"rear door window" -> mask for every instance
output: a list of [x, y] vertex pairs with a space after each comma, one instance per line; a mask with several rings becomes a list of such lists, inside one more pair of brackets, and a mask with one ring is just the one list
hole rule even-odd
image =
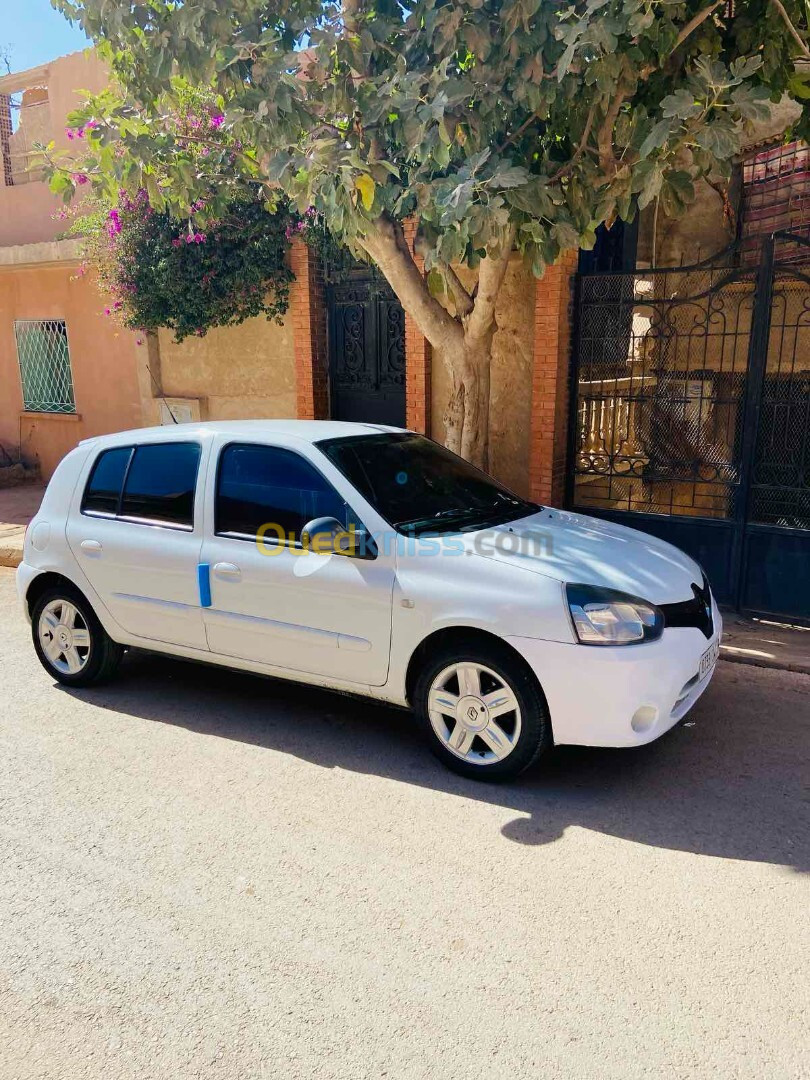
[[97, 458], [85, 490], [81, 512], [113, 516], [117, 514], [125, 474], [134, 447], [119, 447], [102, 452]]
[[152, 524], [162, 524], [189, 529], [193, 528], [194, 498], [201, 451], [198, 443], [156, 443], [137, 446], [126, 476], [120, 514], [125, 519]]

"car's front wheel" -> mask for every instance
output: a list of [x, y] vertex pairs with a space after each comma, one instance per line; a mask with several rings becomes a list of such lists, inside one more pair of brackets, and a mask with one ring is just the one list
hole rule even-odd
[[531, 673], [508, 648], [470, 642], [470, 646], [458, 645], [440, 650], [423, 668], [415, 686], [414, 708], [435, 754], [451, 769], [467, 777], [496, 781], [514, 778], [535, 762], [552, 742], [548, 710], [540, 688]]
[[100, 683], [113, 675], [124, 653], [123, 647], [112, 640], [106, 633], [86, 599], [77, 591], [66, 585], [46, 591], [35, 603], [32, 610], [32, 637], [38, 658], [48, 673], [64, 685], [79, 687]]

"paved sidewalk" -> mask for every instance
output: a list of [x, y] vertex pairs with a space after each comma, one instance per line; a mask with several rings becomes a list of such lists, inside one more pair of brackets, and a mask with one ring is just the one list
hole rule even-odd
[[26, 527], [39, 508], [46, 486], [41, 483], [22, 485], [10, 488], [0, 489], [0, 565], [14, 567], [18, 565], [22, 558], [24, 536]]
[[724, 612], [724, 634], [721, 649], [721, 658], [738, 663], [744, 663], [756, 666], [810, 674], [810, 628], [795, 626], [761, 618], [748, 618], [733, 612]]

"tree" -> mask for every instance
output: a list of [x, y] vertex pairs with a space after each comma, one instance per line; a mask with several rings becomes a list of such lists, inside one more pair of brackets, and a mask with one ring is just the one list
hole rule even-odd
[[[199, 190], [214, 191], [212, 207], [241, 183], [286, 192], [302, 209], [313, 206], [336, 236], [376, 264], [422, 331], [449, 364], [453, 388], [446, 419], [448, 445], [479, 465], [487, 462], [490, 367], [496, 303], [512, 251], [520, 251], [538, 275], [566, 249], [593, 246], [597, 224], [629, 219], [656, 198], [669, 216], [686, 212], [699, 177], [727, 178], [746, 125], [768, 116], [770, 103], [784, 94], [807, 98], [806, 78], [796, 72], [794, 57], [807, 55], [800, 0], [675, 0], [465, 0], [344, 0], [341, 5], [306, 0], [52, 0], [101, 45], [125, 93], [125, 100], [91, 99], [82, 115], [96, 118], [88, 175], [149, 192], [152, 203], [185, 212]], [[228, 159], [217, 142], [201, 168], [198, 141], [168, 137], [162, 118], [176, 106], [176, 76], [212, 89], [224, 109], [224, 130], [240, 149]], [[412, 218], [417, 225], [417, 247], [428, 273], [425, 280], [404, 239], [403, 223]], [[477, 270], [477, 285], [468, 290], [456, 271], [460, 264]], [[69, 198], [72, 181], [63, 174], [56, 179]]]

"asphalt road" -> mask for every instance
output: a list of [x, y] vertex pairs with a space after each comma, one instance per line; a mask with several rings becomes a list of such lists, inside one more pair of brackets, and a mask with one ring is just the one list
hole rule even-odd
[[37, 665], [14, 595], [11, 570], [0, 575], [0, 1076], [1, 1080], [330, 1078], [694, 1078], [796, 1078], [810, 1074], [807, 1030], [810, 881], [810, 677], [721, 663], [715, 682], [684, 726], [652, 746], [634, 751], [557, 750], [551, 760], [511, 786], [486, 786], [456, 778], [428, 756], [405, 713], [316, 691], [140, 654], [129, 655], [116, 684], [75, 693], [58, 688]]

